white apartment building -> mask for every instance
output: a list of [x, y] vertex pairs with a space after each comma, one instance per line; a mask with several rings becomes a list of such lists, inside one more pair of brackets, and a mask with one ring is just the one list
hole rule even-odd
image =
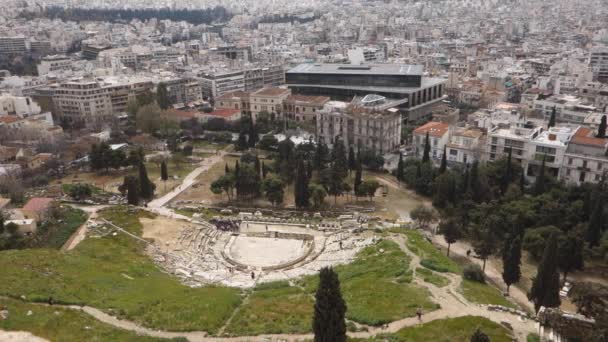
[[269, 66], [248, 68], [239, 70], [233, 70], [213, 71], [199, 74], [199, 78], [202, 86], [203, 96], [207, 98], [215, 98], [234, 91], [253, 91], [265, 87], [275, 87], [285, 83], [285, 73], [281, 65], [273, 65]]
[[572, 137], [579, 127], [561, 126], [556, 127], [552, 127], [547, 130], [540, 133], [537, 137], [533, 139], [530, 145], [529, 157], [526, 164], [524, 162], [524, 171], [527, 177], [531, 178], [537, 176], [541, 167], [543, 160], [545, 161], [545, 173], [557, 178], [562, 178], [560, 171], [564, 162], [564, 155]]
[[543, 115], [547, 122], [550, 118], [554, 107], [556, 111], [556, 118], [558, 122], [565, 122], [578, 124], [582, 124], [587, 116], [592, 113], [599, 110], [594, 105], [584, 102], [582, 98], [569, 95], [565, 95], [561, 96], [553, 96], [546, 98], [534, 100], [534, 109]]
[[606, 154], [608, 147], [608, 140], [595, 137], [595, 131], [585, 127], [580, 127], [573, 136], [568, 146], [565, 154], [561, 172], [562, 178], [571, 183], [580, 184], [586, 182], [597, 183], [608, 169], [608, 158]]
[[106, 79], [84, 80], [75, 80], [62, 83], [54, 87], [52, 99], [56, 110], [57, 117], [61, 120], [66, 120], [76, 125], [83, 125], [90, 128], [94, 128], [107, 125], [114, 119], [114, 115], [125, 111], [129, 100], [135, 99], [136, 96], [146, 91], [152, 90], [153, 86], [152, 82], [148, 80], [131, 78], [132, 79], [122, 79], [108, 78]]
[[485, 144], [485, 135], [481, 129], [473, 127], [469, 127], [465, 128], [455, 128], [452, 132], [446, 147], [446, 154], [447, 152], [446, 160], [450, 163], [469, 164], [476, 160], [481, 160], [484, 154]]
[[585, 85], [579, 88], [579, 93], [582, 98], [586, 101], [592, 104], [600, 110], [604, 112], [608, 112], [608, 84], [603, 84], [599, 82], [587, 82]]
[[428, 132], [430, 147], [430, 158], [436, 160], [442, 159], [444, 148], [450, 141], [450, 125], [444, 122], [438, 122], [432, 121], [415, 129], [413, 133], [413, 142], [415, 146], [415, 153], [419, 158], [423, 157], [427, 134]]
[[52, 56], [47, 56], [43, 58], [37, 66], [38, 76], [44, 76], [50, 74], [48, 73], [53, 73], [61, 71], [70, 71], [72, 67], [72, 63], [73, 63], [69, 57], [62, 55], [56, 55]]
[[608, 47], [596, 47], [591, 50], [589, 60], [589, 64], [592, 70], [594, 80], [602, 82], [608, 82]]
[[22, 36], [18, 37], [0, 37], [0, 55], [21, 55], [25, 54], [26, 50], [27, 50], [25, 37]]
[[512, 150], [512, 158], [524, 165], [531, 156], [531, 151], [534, 150], [532, 140], [539, 136], [543, 129], [533, 124], [524, 122], [514, 123], [509, 126], [502, 125], [496, 126], [488, 131], [485, 160], [493, 161], [498, 160], [507, 155], [510, 149]]
[[26, 117], [32, 115], [36, 115], [41, 113], [41, 109], [39, 105], [29, 97], [15, 96], [10, 95], [6, 94], [2, 94], [0, 97], [0, 116], [11, 115], [16, 115], [20, 117]]

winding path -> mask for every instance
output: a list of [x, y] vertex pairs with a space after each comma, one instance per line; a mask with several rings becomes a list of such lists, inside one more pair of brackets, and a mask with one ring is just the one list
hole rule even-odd
[[[441, 274], [450, 280], [450, 284], [440, 288], [415, 276], [415, 271], [420, 265], [420, 258], [409, 250], [406, 245], [406, 237], [399, 234], [393, 234], [389, 238], [398, 244], [401, 249], [411, 258], [410, 266], [414, 273], [413, 283], [427, 289], [436, 302], [441, 304], [441, 308], [424, 314], [422, 323], [442, 319], [466, 316], [482, 316], [497, 323], [508, 322], [513, 328], [513, 335], [519, 341], [526, 341], [527, 334], [536, 332], [535, 322], [531, 320], [525, 320], [514, 314], [503, 312], [489, 311], [486, 306], [470, 302], [460, 294], [461, 277], [454, 274]], [[68, 305], [56, 305], [54, 306], [81, 311], [106, 324], [142, 335], [164, 338], [186, 337], [190, 342], [233, 341], [253, 342], [258, 341], [296, 341], [311, 340], [314, 336], [310, 334], [297, 335], [291, 334], [283, 334], [231, 337], [209, 337], [205, 331], [178, 332], [162, 331], [144, 327], [132, 321], [121, 320], [93, 307]], [[183, 179], [182, 184], [163, 196], [149, 203], [148, 209], [161, 215], [176, 218], [177, 214], [164, 206], [195, 183], [197, 177], [222, 159], [226, 152], [222, 150], [220, 154], [209, 157], [202, 161], [200, 165]], [[409, 317], [388, 324], [381, 327], [358, 325], [368, 330], [347, 334], [351, 337], [368, 338], [383, 333], [394, 333], [404, 328], [421, 324], [417, 317]], [[464, 247], [451, 245], [454, 254], [466, 254]], [[81, 239], [81, 234], [76, 234], [73, 242], [68, 244], [67, 249], [73, 248]], [[383, 177], [382, 181], [392, 187], [402, 189], [399, 185]], [[491, 278], [495, 278], [496, 269], [487, 269]], [[442, 238], [435, 236], [435, 243], [441, 244]], [[87, 210], [93, 214], [100, 208], [92, 208]], [[520, 298], [520, 293], [515, 295]], [[513, 288], [512, 292], [518, 291]], [[41, 303], [37, 305], [47, 305]]]

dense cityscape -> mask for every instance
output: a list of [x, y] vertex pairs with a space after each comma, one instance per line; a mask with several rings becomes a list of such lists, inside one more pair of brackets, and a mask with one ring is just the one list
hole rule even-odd
[[0, 2], [0, 341], [484, 341], [608, 341], [608, 4], [603, 0], [574, 1], [522, 0], [333, 0], [329, 1], [241, 0], [4, 0]]

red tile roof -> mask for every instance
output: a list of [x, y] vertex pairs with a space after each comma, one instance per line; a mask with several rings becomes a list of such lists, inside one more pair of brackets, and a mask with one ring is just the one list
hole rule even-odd
[[20, 120], [21, 119], [13, 116], [3, 116], [1, 117], [0, 118], [0, 122], [8, 124], [15, 122]]
[[586, 127], [580, 127], [571, 139], [571, 143], [600, 147], [606, 146], [608, 141], [605, 139], [595, 137], [595, 132], [590, 129]]
[[264, 96], [276, 96], [281, 95], [287, 92], [291, 91], [288, 89], [274, 87], [272, 88], [264, 88], [253, 93], [252, 95], [257, 96], [255, 95]]
[[23, 207], [22, 210], [30, 211], [33, 212], [38, 213], [48, 209], [49, 206], [54, 200], [51, 198], [33, 197], [35, 198], [31, 198]]
[[216, 109], [215, 111], [205, 114], [211, 116], [215, 116], [224, 118], [228, 118], [240, 113], [241, 111], [238, 109]]
[[426, 135], [427, 131], [429, 134], [429, 136], [436, 137], [441, 137], [448, 132], [449, 128], [449, 124], [444, 122], [439, 122], [431, 121], [422, 126], [419, 127], [414, 130], [414, 134], [422, 135]]

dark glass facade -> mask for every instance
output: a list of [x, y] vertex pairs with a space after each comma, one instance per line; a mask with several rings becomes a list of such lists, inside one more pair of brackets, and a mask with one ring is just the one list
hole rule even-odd
[[286, 75], [286, 84], [303, 84], [312, 85], [314, 84], [327, 85], [350, 86], [359, 85], [385, 87], [421, 87], [422, 76], [418, 75], [385, 75], [363, 74], [335, 73], [337, 74], [323, 73], [304, 73], [288, 72]]

